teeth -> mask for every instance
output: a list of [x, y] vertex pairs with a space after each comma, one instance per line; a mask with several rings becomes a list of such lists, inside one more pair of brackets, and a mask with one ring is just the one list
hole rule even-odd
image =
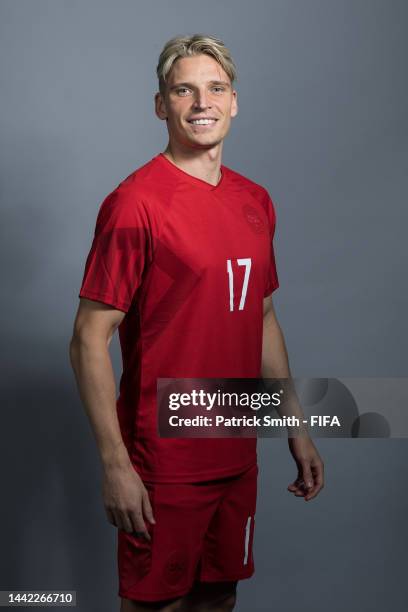
[[190, 121], [190, 123], [198, 125], [207, 125], [216, 121], [213, 119], [200, 119], [198, 120], [194, 120]]

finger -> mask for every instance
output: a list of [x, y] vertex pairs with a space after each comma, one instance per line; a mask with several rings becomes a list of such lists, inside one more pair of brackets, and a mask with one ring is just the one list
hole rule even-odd
[[317, 495], [321, 490], [324, 486], [323, 466], [321, 465], [320, 465], [316, 467], [315, 481], [315, 485], [313, 489], [312, 490], [308, 492], [308, 494], [305, 499], [307, 501], [317, 496]]
[[291, 490], [300, 488], [300, 481], [299, 477], [289, 485], [288, 488], [293, 489]]
[[297, 477], [289, 486], [292, 488], [298, 489], [300, 488], [303, 481], [301, 473], [301, 472], [299, 469]]
[[118, 512], [121, 518], [121, 521], [122, 529], [128, 533], [132, 533], [133, 529], [132, 523], [129, 516], [128, 511], [118, 510]]
[[297, 497], [304, 497], [305, 493], [305, 491], [303, 489], [297, 488], [294, 490], [290, 491], [291, 493]]
[[149, 541], [151, 540], [150, 535], [147, 530], [144, 522], [142, 513], [139, 511], [130, 511], [129, 514], [131, 521], [133, 529], [132, 528], [133, 533], [139, 537], [143, 537]]
[[114, 518], [114, 524], [116, 525], [118, 529], [122, 529], [123, 528], [120, 514], [117, 509], [112, 509], [112, 511]]
[[324, 466], [322, 462], [320, 462], [317, 464], [312, 468], [314, 473], [314, 477], [315, 483], [319, 485], [320, 486], [324, 486]]
[[323, 484], [319, 485], [316, 485], [313, 490], [309, 491], [306, 497], [305, 498], [306, 501], [308, 501], [311, 499], [312, 499], [317, 496], [317, 495], [323, 487]]
[[315, 480], [324, 487], [324, 464], [320, 461], [316, 467], [315, 465]]
[[142, 511], [144, 516], [150, 523], [155, 524], [155, 520], [153, 515], [153, 511], [151, 505], [149, 497], [147, 490], [145, 490], [142, 499]]
[[132, 531], [132, 527], [130, 523], [130, 526], [126, 518], [126, 512], [120, 509], [116, 509], [115, 511], [115, 515], [117, 519], [117, 522], [118, 528], [124, 531], [128, 531], [129, 526], [130, 527], [130, 531]]
[[110, 523], [116, 527], [115, 517], [113, 511], [110, 509], [109, 508], [105, 508], [106, 513], [109, 524]]
[[302, 476], [304, 488], [306, 493], [314, 488], [315, 484], [310, 463], [304, 463], [302, 466]]
[[297, 493], [299, 494], [303, 494], [303, 489], [302, 484], [303, 486], [303, 481], [299, 475], [296, 480], [288, 486], [288, 490], [295, 494]]
[[305, 492], [302, 487], [297, 487], [289, 488], [288, 486], [288, 490], [294, 494], [298, 496], [302, 495], [302, 497], [305, 493]]

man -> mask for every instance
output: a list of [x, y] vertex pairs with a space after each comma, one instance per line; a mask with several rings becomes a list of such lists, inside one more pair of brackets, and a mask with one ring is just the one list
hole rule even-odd
[[[118, 528], [118, 563], [121, 612], [148, 610], [233, 610], [238, 580], [250, 577], [254, 571], [252, 550], [257, 480], [256, 440], [252, 438], [161, 439], [157, 432], [156, 382], [158, 378], [290, 377], [285, 343], [273, 307], [271, 295], [278, 285], [272, 240], [275, 227], [275, 211], [267, 190], [221, 164], [223, 142], [238, 111], [234, 63], [222, 40], [199, 34], [170, 40], [161, 53], [157, 69], [159, 91], [155, 97], [155, 114], [167, 123], [169, 138], [167, 148], [121, 182], [100, 206], [92, 245], [85, 268], [70, 354], [80, 393], [96, 438], [103, 468], [103, 499], [109, 521]], [[289, 438], [289, 446], [298, 467], [298, 478], [287, 488], [295, 495], [310, 501], [323, 486], [323, 464], [309, 436]], [[118, 327], [123, 359], [118, 402], [108, 345]]]

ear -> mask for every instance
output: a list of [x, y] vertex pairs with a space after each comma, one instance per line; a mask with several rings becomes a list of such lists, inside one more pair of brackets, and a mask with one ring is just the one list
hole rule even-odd
[[235, 117], [238, 113], [238, 109], [237, 92], [236, 90], [233, 90], [232, 93], [231, 113], [230, 117]]
[[155, 103], [155, 112], [158, 118], [162, 120], [168, 119], [167, 118], [167, 112], [164, 100], [160, 92], [157, 92], [154, 97]]

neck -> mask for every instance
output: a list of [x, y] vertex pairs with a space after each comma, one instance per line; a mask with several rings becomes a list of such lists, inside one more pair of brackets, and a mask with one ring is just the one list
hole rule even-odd
[[173, 163], [184, 171], [193, 176], [216, 186], [221, 178], [221, 165], [222, 143], [211, 149], [192, 150], [191, 148], [185, 149], [174, 145], [169, 142], [163, 154]]

